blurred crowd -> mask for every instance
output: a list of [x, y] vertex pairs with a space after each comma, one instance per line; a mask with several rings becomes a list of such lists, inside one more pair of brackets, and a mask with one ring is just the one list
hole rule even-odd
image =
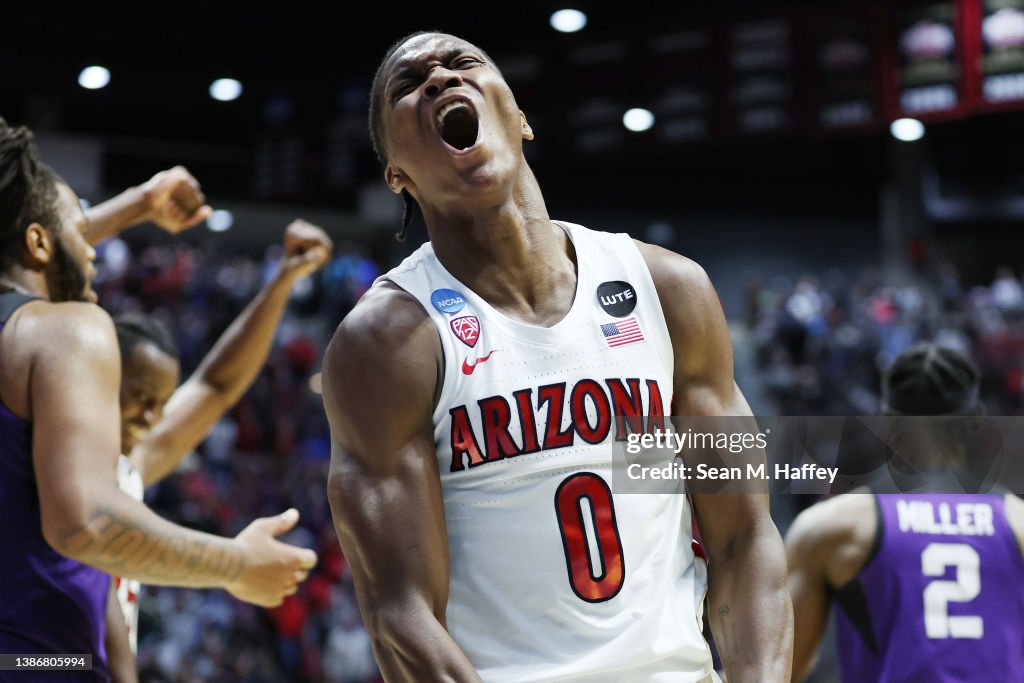
[[[255, 517], [277, 514], [294, 505], [302, 514], [298, 526], [282, 540], [317, 550], [320, 562], [298, 592], [277, 609], [265, 610], [242, 603], [223, 591], [204, 591], [144, 586], [140, 600], [139, 680], [156, 683], [280, 683], [284, 681], [367, 683], [380, 681], [356, 602], [350, 572], [338, 545], [325, 493], [330, 452], [329, 433], [321, 402], [318, 373], [324, 348], [337, 324], [380, 272], [379, 266], [357, 247], [340, 244], [325, 270], [297, 285], [267, 363], [253, 387], [177, 473], [146, 493], [147, 502], [163, 517], [205, 531], [233, 537]], [[281, 253], [278, 245], [261, 254], [243, 254], [184, 244], [136, 247], [115, 238], [101, 246], [97, 287], [102, 305], [113, 315], [138, 310], [160, 317], [174, 333], [182, 354], [183, 377], [194, 369], [218, 337], [273, 273]]]
[[988, 285], [964, 286], [955, 267], [946, 263], [930, 277], [909, 277], [900, 282], [887, 281], [875, 270], [865, 269], [853, 280], [837, 270], [820, 275], [807, 274], [795, 282], [780, 278], [768, 282], [753, 280], [748, 289], [746, 320], [753, 332], [762, 384], [775, 400], [780, 415], [876, 415], [880, 407], [879, 384], [881, 375], [900, 352], [916, 341], [928, 340], [960, 350], [974, 360], [982, 375], [982, 397], [988, 415], [1021, 415], [1024, 404], [1024, 286], [1012, 269], [1000, 267]]

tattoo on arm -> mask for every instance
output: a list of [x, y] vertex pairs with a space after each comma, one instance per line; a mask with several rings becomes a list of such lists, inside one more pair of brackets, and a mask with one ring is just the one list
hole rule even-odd
[[241, 551], [203, 538], [188, 538], [186, 534], [171, 536], [148, 530], [107, 508], [100, 507], [84, 525], [67, 533], [59, 540], [65, 554], [88, 558], [104, 571], [153, 583], [217, 583], [233, 581], [240, 575], [246, 564]]
[[715, 643], [719, 645], [719, 652], [723, 665], [730, 665], [735, 662], [739, 647], [735, 621], [729, 616], [731, 612], [729, 605], [723, 605], [718, 608], [717, 612], [719, 619], [720, 632], [722, 643]]

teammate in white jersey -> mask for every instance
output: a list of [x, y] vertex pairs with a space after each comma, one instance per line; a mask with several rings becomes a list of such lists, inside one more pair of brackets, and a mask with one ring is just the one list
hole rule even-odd
[[781, 539], [770, 517], [767, 494], [615, 495], [610, 488], [611, 423], [616, 415], [749, 415], [749, 408], [733, 380], [729, 334], [716, 294], [701, 267], [673, 252], [549, 219], [541, 191], [522, 153], [533, 133], [496, 66], [482, 50], [453, 36], [426, 32], [402, 39], [388, 52], [377, 72], [371, 94], [370, 127], [389, 187], [422, 210], [431, 241], [375, 284], [340, 325], [324, 359], [324, 399], [334, 441], [328, 493], [339, 538], [353, 571], [359, 604], [386, 681], [582, 682], [717, 681], [700, 627], [705, 578], [691, 548], [690, 503], [707, 547], [711, 625], [730, 683], [788, 681], [793, 625]]
[[[179, 387], [179, 357], [172, 335], [156, 318], [141, 314], [126, 314], [114, 319], [122, 360], [120, 401], [122, 453], [117, 472], [120, 489], [142, 501], [145, 487], [157, 483], [172, 472], [248, 389], [264, 364], [294, 284], [324, 266], [334, 246], [322, 229], [300, 220], [289, 225], [285, 231], [281, 261], [276, 274], [225, 331], [190, 378]], [[177, 233], [200, 222], [209, 213], [195, 179], [180, 167], [159, 174], [137, 191], [131, 190], [90, 210], [91, 228], [87, 238], [94, 244], [144, 220], [152, 220], [169, 232]], [[137, 645], [139, 581], [114, 577], [111, 588], [114, 596], [108, 608], [106, 644], [115, 681], [135, 681], [134, 655]]]

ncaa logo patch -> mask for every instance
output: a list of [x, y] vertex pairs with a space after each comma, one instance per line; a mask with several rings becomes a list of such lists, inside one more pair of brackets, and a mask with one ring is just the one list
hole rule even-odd
[[466, 304], [464, 297], [459, 293], [450, 289], [439, 289], [432, 292], [431, 297], [431, 303], [438, 311], [449, 314], [454, 314], [462, 310]]
[[624, 317], [632, 313], [636, 306], [637, 300], [636, 293], [632, 285], [624, 281], [608, 281], [599, 285], [597, 289], [597, 295], [600, 306], [609, 314], [615, 317]]
[[451, 329], [460, 340], [471, 348], [475, 346], [479, 338], [480, 328], [480, 324], [477, 316], [465, 316], [455, 319], [450, 322]]

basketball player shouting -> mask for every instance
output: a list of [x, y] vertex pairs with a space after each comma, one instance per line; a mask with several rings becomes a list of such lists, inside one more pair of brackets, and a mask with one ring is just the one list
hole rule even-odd
[[450, 35], [427, 33], [404, 38], [391, 49], [377, 71], [371, 95], [370, 124], [389, 187], [421, 207], [431, 240], [379, 281], [341, 324], [324, 357], [324, 399], [334, 442], [328, 493], [340, 542], [353, 568], [358, 600], [387, 681], [590, 682], [716, 681], [709, 648], [700, 631], [705, 578], [691, 548], [691, 501], [710, 554], [709, 585], [714, 634], [730, 683], [783, 681], [789, 679], [792, 630], [782, 542], [769, 515], [767, 495], [612, 495], [610, 425], [615, 414], [744, 415], [750, 412], [734, 381], [728, 332], [715, 292], [701, 268], [674, 253], [549, 218], [540, 189], [524, 158], [522, 144], [534, 135], [497, 67], [481, 49]]
[[[973, 495], [962, 493], [965, 476], [951, 477], [950, 468], [936, 466], [944, 451], [955, 451], [953, 461], [966, 457], [962, 440], [945, 435], [941, 443], [921, 450], [933, 460], [922, 463], [916, 483], [931, 491], [960, 489], [961, 493], [874, 494], [867, 488], [814, 505], [796, 518], [786, 537], [795, 618], [794, 682], [811, 673], [832, 600], [837, 603], [837, 633], [843, 682], [957, 683], [1024, 680], [1024, 653], [1020, 644], [1024, 625], [1024, 599], [1019, 588], [1024, 580], [1024, 501], [1011, 494]], [[900, 354], [884, 378], [883, 390], [889, 415], [968, 415], [980, 413], [978, 372], [958, 352], [923, 342]]]
[[119, 490], [114, 470], [119, 446], [118, 393], [121, 368], [114, 327], [107, 313], [87, 302], [96, 300], [91, 285], [95, 253], [86, 241], [87, 221], [72, 190], [40, 162], [29, 132], [0, 123], [0, 288], [0, 546], [0, 653], [92, 654], [91, 672], [1, 672], [0, 680], [65, 681], [69, 680], [108, 681], [110, 677], [103, 642], [110, 572], [160, 585], [226, 588], [237, 597], [261, 605], [275, 605], [294, 590], [316, 560], [314, 552], [285, 545], [273, 539], [297, 521], [295, 511], [254, 522], [232, 540], [171, 525]]

